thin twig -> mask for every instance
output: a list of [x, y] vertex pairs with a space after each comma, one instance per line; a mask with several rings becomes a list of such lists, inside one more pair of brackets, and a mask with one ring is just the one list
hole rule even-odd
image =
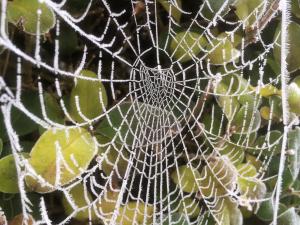
[[257, 36], [267, 25], [273, 18], [276, 14], [278, 12], [280, 0], [275, 0], [266, 11], [265, 13], [258, 22], [256, 26], [252, 26], [246, 29], [246, 38], [245, 42], [244, 47], [246, 47], [250, 44], [256, 43], [258, 40]]

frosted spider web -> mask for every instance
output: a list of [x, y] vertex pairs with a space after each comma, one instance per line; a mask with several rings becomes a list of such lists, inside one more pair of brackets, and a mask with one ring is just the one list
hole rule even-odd
[[[236, 185], [237, 179], [244, 175], [237, 173], [233, 166], [217, 168], [220, 162], [226, 164], [239, 159], [234, 148], [225, 155], [220, 154], [230, 141], [229, 135], [221, 135], [222, 130], [227, 128], [226, 115], [222, 112], [218, 133], [212, 131], [217, 113], [216, 106], [208, 107], [205, 100], [213, 96], [233, 97], [243, 94], [255, 94], [257, 102], [260, 98], [256, 90], [231, 93], [216, 93], [216, 86], [225, 76], [234, 73], [243, 76], [243, 71], [258, 66], [260, 73], [260, 81], [257, 85], [268, 85], [263, 80], [268, 56], [276, 43], [281, 43], [281, 70], [275, 79], [270, 79], [269, 84], [281, 83], [284, 133], [276, 142], [270, 142], [266, 134], [264, 147], [249, 146], [250, 134], [240, 137], [236, 143], [241, 147], [270, 151], [269, 157], [257, 156], [263, 163], [253, 179], [263, 181], [272, 179], [265, 174], [273, 155], [274, 146], [282, 142], [281, 152], [285, 151], [287, 138], [288, 125], [286, 95], [287, 70], [285, 61], [287, 50], [288, 1], [263, 1], [244, 21], [231, 22], [223, 18], [232, 2], [226, 0], [210, 19], [203, 15], [204, 8], [211, 8], [206, 0], [193, 12], [184, 11], [174, 0], [168, 0], [169, 5], [166, 38], [159, 40], [160, 28], [157, 18], [161, 7], [157, 1], [128, 1], [128, 8], [116, 11], [107, 0], [95, 0], [89, 2], [83, 14], [75, 17], [65, 9], [66, 0], [60, 2], [48, 0], [42, 1], [56, 14], [55, 39], [55, 46], [52, 63], [44, 60], [41, 51], [41, 39], [38, 19], [34, 53], [30, 54], [17, 47], [9, 37], [5, 28], [7, 0], [2, 0], [1, 29], [0, 44], [17, 56], [16, 88], [9, 87], [1, 77], [0, 96], [1, 108], [16, 164], [18, 174], [22, 208], [25, 222], [31, 212], [31, 205], [26, 193], [25, 177], [30, 175], [43, 185], [62, 193], [74, 211], [58, 222], [54, 222], [48, 212], [47, 203], [42, 194], [39, 202], [41, 219], [35, 224], [66, 224], [81, 211], [88, 210], [90, 219], [89, 223], [93, 224], [92, 213], [105, 224], [116, 224], [126, 220], [126, 214], [120, 208], [130, 201], [139, 202], [134, 208], [128, 208], [134, 214], [132, 224], [183, 224], [183, 219], [189, 224], [206, 224], [209, 216], [213, 217], [217, 224], [222, 224], [223, 219], [221, 210], [225, 197], [253, 211], [254, 205], [266, 200], [265, 196], [258, 198], [245, 198]], [[22, 151], [19, 137], [12, 126], [11, 112], [14, 107], [24, 113], [28, 118], [46, 129], [62, 130], [86, 127], [97, 136], [96, 124], [100, 121], [107, 120], [106, 125], [114, 130], [114, 134], [107, 143], [101, 143], [94, 138], [94, 143], [97, 147], [107, 149], [103, 154], [95, 156], [95, 162], [82, 172], [81, 176], [71, 183], [64, 185], [47, 183], [41, 175], [36, 173], [24, 156], [17, 154]], [[49, 118], [44, 102], [44, 88], [41, 74], [38, 81], [39, 101], [42, 116], [36, 115], [22, 103], [22, 70], [25, 64], [32, 64], [39, 71], [46, 71], [53, 74], [55, 91], [59, 99], [60, 106], [71, 125], [61, 124]], [[106, 107], [102, 101], [103, 112], [93, 119], [88, 119], [80, 109], [80, 100], [77, 95], [77, 110], [83, 121], [79, 124], [70, 114], [63, 98], [62, 89], [63, 81], [66, 77], [75, 82], [82, 79], [93, 82], [102, 81], [113, 103]], [[245, 31], [247, 22], [252, 15], [257, 19], [253, 26], [257, 29], [252, 41], [261, 45], [264, 49], [254, 59], [245, 59], [244, 50], [250, 41], [242, 37], [240, 55], [231, 57], [231, 67], [220, 65], [222, 72], [213, 71], [206, 57], [227, 40], [234, 41], [236, 32], [241, 29]], [[207, 177], [199, 178], [193, 173], [199, 191], [195, 193], [184, 192], [180, 186], [172, 184], [171, 173], [175, 173], [180, 180], [183, 176], [178, 169], [183, 165], [200, 170], [206, 165], [227, 192], [222, 196], [218, 195], [212, 181], [208, 183], [209, 195], [201, 193], [203, 189], [200, 182]], [[76, 32], [87, 43], [82, 53], [82, 59], [77, 68], [69, 69], [60, 63], [60, 51], [59, 47], [60, 23], [64, 23]], [[107, 19], [99, 34], [87, 33], [82, 25], [94, 2], [99, 2]], [[259, 24], [266, 13], [270, 14], [267, 23], [279, 14], [282, 19], [281, 35], [276, 40], [267, 42], [262, 39], [260, 32], [266, 24]], [[96, 49], [98, 63], [97, 78], [88, 78], [80, 73], [83, 69], [87, 69], [89, 49]], [[273, 225], [276, 221], [285, 156], [282, 152], [278, 174], [277, 187], [273, 193], [275, 208]], [[96, 206], [100, 199], [111, 200], [107, 195], [109, 190], [115, 190], [118, 194], [116, 203], [112, 212], [107, 213]], [[77, 183], [82, 183], [84, 187], [85, 205], [79, 207], [74, 202], [70, 191]], [[177, 10], [189, 18], [182, 37], [176, 38], [180, 24], [172, 17], [172, 10]], [[223, 23], [232, 27], [225, 37], [217, 37], [212, 30], [219, 23]], [[105, 160], [115, 169], [109, 174], [101, 173], [101, 182], [95, 178]], [[171, 221], [171, 215], [179, 210], [179, 201], [189, 198], [194, 200], [188, 203], [183, 201], [183, 210], [179, 217]], [[198, 43], [202, 36], [213, 46], [209, 51]], [[201, 120], [205, 113], [211, 115], [211, 126], [204, 126]], [[222, 169], [233, 174], [226, 182], [218, 175]], [[106, 155], [113, 149], [119, 153], [116, 160], [111, 162]], [[119, 160], [124, 160], [128, 163], [125, 171], [119, 171], [117, 164]], [[190, 219], [196, 201], [201, 211], [195, 218]], [[153, 207], [153, 214], [149, 216], [146, 208], [138, 208], [139, 203]], [[181, 58], [176, 59], [174, 55], [181, 46], [185, 51]], [[114, 112], [122, 116], [118, 124], [110, 116]], [[121, 95], [116, 91], [120, 85], [126, 89], [125, 94]], [[194, 37], [190, 32], [196, 27], [201, 36]], [[122, 69], [127, 77], [120, 79], [116, 73]], [[181, 63], [181, 59], [188, 55], [191, 59], [190, 63]], [[178, 46], [170, 51], [168, 46], [173, 40]], [[193, 45], [187, 45], [185, 37], [193, 39]], [[138, 11], [139, 3], [143, 5], [142, 17]], [[194, 47], [201, 49], [201, 54], [194, 54]], [[126, 13], [131, 15], [127, 22], [123, 20]], [[271, 128], [271, 120], [266, 127], [268, 133]], [[125, 51], [131, 51], [131, 56], [126, 58]], [[93, 200], [87, 197], [88, 193], [94, 195]], [[116, 35], [108, 35], [113, 28]], [[65, 160], [57, 155], [57, 162]], [[142, 221], [137, 220], [138, 215], [143, 215]], [[206, 22], [201, 24], [199, 17]], [[190, 153], [191, 146], [196, 150]], [[214, 148], [207, 148], [207, 143]], [[60, 169], [55, 176], [59, 177]], [[37, 11], [38, 16], [43, 12]], [[124, 112], [124, 105], [128, 106]], [[218, 44], [213, 43], [218, 39]], [[117, 186], [114, 179], [118, 180]]]

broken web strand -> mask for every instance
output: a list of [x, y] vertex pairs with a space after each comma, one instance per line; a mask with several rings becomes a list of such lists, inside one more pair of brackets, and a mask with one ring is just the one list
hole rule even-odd
[[[61, 11], [60, 9], [63, 5], [64, 4], [57, 5], [54, 3], [50, 1], [45, 1], [49, 6], [53, 8], [53, 10], [63, 18], [66, 22], [71, 20], [76, 22], [78, 21], [73, 20], [67, 15], [65, 11]], [[60, 72], [57, 65], [58, 59], [58, 54], [59, 50], [57, 48], [57, 54], [56, 52], [54, 71], [56, 73], [61, 73], [67, 75], [67, 74], [72, 76], [75, 75], [75, 77], [77, 77], [82, 79], [86, 79], [85, 77], [81, 77], [79, 74], [71, 74], [67, 72], [61, 71]], [[84, 36], [86, 37], [99, 47], [99, 44], [96, 44], [95, 40], [101, 40], [99, 39], [94, 37], [86, 34], [75, 25], [70, 22], [69, 23], [70, 25], [80, 33]], [[150, 32], [152, 31], [151, 26], [152, 25], [150, 25], [152, 21], [149, 18], [150, 13], [149, 12], [149, 8], [147, 14], [148, 16], [148, 24]], [[11, 50], [15, 50], [15, 51], [17, 54], [21, 52], [13, 46], [10, 46], [8, 47], [11, 47]], [[23, 54], [19, 54], [22, 56], [26, 59], [32, 61], [32, 58], [29, 57], [22, 53]], [[120, 57], [118, 53], [116, 54], [112, 53], [116, 58], [120, 59]], [[183, 143], [184, 143], [184, 139], [181, 135], [180, 133], [176, 135], [179, 135]], [[38, 58], [36, 57], [35, 63], [38, 64], [40, 63]], [[196, 58], [196, 61], [200, 61], [200, 63], [203, 59], [198, 60], [196, 56], [193, 56], [193, 58]], [[77, 125], [75, 126], [82, 126], [83, 124], [74, 123]], [[214, 17], [222, 18], [222, 17], [218, 15], [218, 12], [217, 15]], [[83, 56], [82, 64], [84, 64], [85, 60]], [[128, 65], [126, 62], [124, 62], [124, 59], [121, 59], [122, 63], [123, 62]], [[107, 82], [118, 82], [116, 81], [110, 80]], [[186, 148], [186, 146], [184, 149], [187, 155], [188, 155]], [[105, 48], [107, 47], [104, 47], [105, 51], [108, 51], [110, 54], [110, 51], [106, 49]], [[48, 66], [44, 64], [44, 66], [49, 68], [52, 66]], [[186, 83], [187, 82], [183, 81], [183, 85], [186, 85]], [[154, 45], [155, 43], [154, 38], [152, 38], [153, 42]], [[208, 137], [206, 137], [209, 141], [211, 138], [207, 136]], [[151, 3], [149, 2], [145, 4], [148, 5], [147, 4], [151, 5]], [[200, 151], [201, 151], [201, 146], [198, 146]], [[124, 116], [124, 120], [126, 121], [126, 116]], [[152, 147], [153, 149], [153, 144], [149, 143]], [[156, 37], [158, 32], [156, 30]], [[158, 46], [157, 41], [156, 42], [156, 46]], [[80, 68], [78, 68], [78, 73], [80, 70]], [[106, 46], [104, 45], [100, 47], [102, 48], [104, 46]], [[158, 61], [159, 59], [159, 57], [157, 57], [157, 59]], [[159, 126], [153, 126], [157, 128]], [[5, 42], [8, 44], [9, 45], [9, 42]], [[5, 41], [9, 41], [9, 39], [8, 39]], [[22, 109], [25, 111], [25, 110], [23, 107]], [[214, 18], [213, 21], [216, 21]], [[158, 47], [155, 48], [158, 50]], [[157, 167], [154, 168], [157, 170]], [[181, 194], [182, 196], [183, 199], [183, 194]], [[185, 214], [188, 214], [186, 211]], [[146, 5], [146, 8], [148, 8], [148, 7]], [[157, 28], [157, 24], [155, 27]], [[85, 124], [89, 123], [91, 122], [88, 122]], [[123, 187], [125, 188], [125, 184]], [[4, 33], [5, 35], [5, 32], [1, 32]], [[109, 13], [112, 14], [112, 12]], [[4, 34], [3, 37], [5, 37]], [[226, 95], [224, 96], [229, 96], [227, 95]], [[78, 107], [77, 107], [78, 109], [80, 108]], [[122, 138], [121, 135], [120, 138]], [[173, 137], [172, 141], [174, 139]], [[152, 168], [152, 166], [149, 167]], [[176, 169], [178, 167], [177, 165]], [[155, 8], [156, 10], [156, 5]], [[159, 60], [158, 62], [159, 65]], [[133, 159], [129, 160], [130, 161]], [[115, 215], [117, 214], [116, 212]]]

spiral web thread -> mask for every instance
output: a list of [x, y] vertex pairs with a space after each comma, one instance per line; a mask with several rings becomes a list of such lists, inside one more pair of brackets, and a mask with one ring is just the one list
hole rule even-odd
[[[232, 53], [232, 68], [222, 64], [223, 72], [212, 72], [207, 56], [228, 39], [233, 41], [237, 30], [245, 28], [250, 17], [255, 16], [257, 25], [274, 1], [263, 1], [244, 21], [232, 22], [224, 20], [224, 13], [231, 2], [227, 0], [223, 5], [204, 26], [197, 21], [199, 17], [206, 18], [202, 13], [205, 7], [211, 8], [206, 0], [196, 12], [185, 12], [174, 0], [169, 0], [168, 25], [167, 37], [162, 43], [159, 39], [158, 11], [159, 2], [145, 0], [144, 5], [145, 19], [141, 20], [137, 14], [137, 6], [140, 2], [131, 0], [131, 13], [135, 26], [134, 33], [129, 32], [128, 23], [120, 19], [127, 12], [123, 11], [113, 11], [108, 0], [99, 0], [107, 15], [107, 22], [100, 35], [86, 33], [80, 24], [84, 21], [94, 1], [90, 1], [84, 13], [79, 17], [74, 17], [64, 9], [67, 1], [56, 2], [49, 0], [42, 1], [55, 13], [57, 19], [56, 24], [55, 50], [53, 56], [53, 63], [44, 61], [40, 51], [41, 39], [38, 20], [34, 54], [30, 55], [17, 47], [10, 39], [5, 28], [7, 0], [2, 0], [1, 29], [0, 44], [15, 54], [17, 60], [16, 85], [14, 93], [1, 78], [1, 108], [16, 164], [19, 177], [19, 186], [24, 217], [27, 218], [31, 211], [31, 205], [25, 190], [25, 176], [32, 176], [45, 186], [61, 192], [73, 209], [73, 213], [65, 217], [59, 224], [66, 224], [81, 211], [88, 210], [91, 222], [93, 213], [104, 223], [111, 224], [126, 220], [125, 210], [120, 210], [124, 202], [131, 200], [153, 206], [153, 215], [149, 216], [145, 207], [128, 208], [134, 215], [134, 223], [172, 224], [170, 217], [180, 206], [177, 201], [192, 197], [192, 204], [183, 202], [183, 210], [176, 222], [184, 219], [191, 224], [205, 224], [208, 215], [212, 215], [218, 224], [222, 224], [222, 205], [226, 196], [232, 201], [251, 209], [254, 204], [267, 199], [245, 198], [233, 184], [243, 175], [236, 172], [225, 183], [218, 174], [222, 170], [229, 174], [237, 170], [233, 167], [210, 168], [214, 176], [227, 191], [223, 197], [218, 196], [212, 181], [209, 185], [210, 192], [209, 196], [201, 194], [201, 181], [205, 180], [192, 174], [197, 181], [198, 194], [184, 192], [178, 184], [171, 190], [171, 171], [181, 179], [184, 175], [180, 173], [178, 163], [182, 157], [187, 160], [187, 166], [199, 169], [206, 165], [211, 166], [212, 157], [219, 157], [214, 165], [223, 162], [239, 160], [234, 148], [225, 156], [219, 153], [230, 143], [228, 136], [221, 135], [221, 130], [226, 128], [225, 123], [226, 117], [223, 112], [217, 135], [200, 122], [204, 113], [211, 114], [211, 127], [217, 123], [214, 119], [216, 111], [215, 105], [207, 113], [205, 101], [208, 96], [231, 97], [247, 94], [255, 94], [257, 102], [260, 98], [256, 90], [231, 93], [216, 93], [215, 88], [222, 78], [233, 73], [243, 76], [243, 71], [258, 66], [261, 80], [263, 80], [267, 57], [276, 44], [280, 43], [280, 35], [272, 42], [265, 42], [258, 31], [255, 37], [264, 50], [254, 59], [248, 60], [244, 58], [244, 50], [247, 40], [243, 37], [240, 55], [236, 56]], [[94, 139], [94, 145], [106, 151], [96, 157], [96, 163], [83, 171], [81, 177], [69, 184], [61, 186], [58, 180], [54, 185], [49, 183], [35, 171], [24, 157], [18, 153], [22, 152], [18, 135], [12, 126], [11, 111], [14, 106], [36, 123], [45, 128], [68, 129], [87, 127], [93, 132], [98, 121], [105, 120], [116, 132], [109, 142], [103, 144]], [[39, 97], [42, 117], [35, 115], [21, 102], [22, 90], [22, 68], [25, 63], [35, 65], [38, 70], [46, 70], [55, 77], [55, 87], [60, 106], [66, 117], [73, 125], [67, 126], [51, 120], [47, 114], [43, 96], [44, 90], [42, 82], [38, 82]], [[103, 112], [93, 119], [89, 119], [81, 112], [78, 95], [76, 99], [77, 110], [85, 122], [78, 123], [71, 116], [62, 97], [61, 84], [66, 77], [75, 80], [85, 79], [94, 82], [101, 81], [115, 103], [106, 108], [102, 100], [101, 91], [97, 100], [103, 105]], [[68, 70], [60, 65], [59, 35], [61, 22], [65, 23], [89, 44], [84, 47], [81, 61], [76, 69]], [[252, 148], [257, 151], [271, 151], [268, 157], [258, 155], [257, 158], [263, 162], [254, 180], [264, 181], [272, 179], [264, 174], [272, 158], [274, 146], [286, 141], [286, 129], [283, 136], [274, 142], [270, 142], [268, 135], [265, 136], [265, 143], [264, 147], [250, 146], [250, 134], [238, 139], [237, 145], [244, 148]], [[87, 57], [91, 47], [98, 49], [99, 58], [97, 74], [99, 78], [89, 78], [81, 74], [87, 63]], [[176, 38], [177, 30], [180, 26], [172, 16], [172, 10], [178, 10], [184, 15], [194, 14], [180, 40]], [[118, 194], [114, 211], [107, 213], [97, 206], [99, 200], [112, 201], [107, 194], [109, 190], [115, 190]], [[86, 204], [81, 207], [76, 206], [70, 191], [77, 183], [83, 183]], [[216, 37], [211, 29], [220, 21], [235, 28], [224, 37]], [[36, 224], [54, 224], [49, 216], [44, 198], [40, 197], [40, 219]], [[101, 175], [104, 182], [99, 183], [94, 175], [100, 169], [104, 161], [114, 168], [112, 174]], [[196, 218], [190, 220], [191, 208], [199, 198], [204, 203], [200, 205], [201, 211]], [[286, 68], [268, 83], [276, 85], [280, 81], [285, 81]], [[118, 99], [115, 89], [119, 84], [127, 87], [127, 94]], [[143, 58], [149, 51], [155, 54], [151, 66], [144, 63]], [[120, 66], [128, 74], [127, 79], [118, 79], [115, 72]], [[204, 37], [214, 46], [209, 50], [200, 45], [200, 37]], [[147, 32], [150, 38], [151, 46], [143, 46], [142, 32]], [[110, 115], [114, 111], [121, 115], [121, 122], [116, 126]], [[132, 51], [134, 59], [125, 58], [122, 54], [125, 49], [124, 45]], [[179, 60], [173, 57], [179, 47], [185, 48], [185, 53]], [[110, 27], [118, 27], [115, 38], [106, 37]], [[160, 55], [166, 55], [171, 64], [165, 68], [160, 61]], [[117, 165], [120, 160], [128, 162], [125, 172], [119, 170]], [[118, 155], [115, 161], [110, 161], [107, 155], [110, 151], [117, 151]], [[141, 176], [148, 179], [148, 183], [133, 182], [135, 176]], [[202, 35], [196, 38], [191, 33], [192, 27], [198, 27]], [[65, 162], [57, 144], [57, 164]], [[192, 58], [192, 63], [183, 65], [180, 60], [187, 55]], [[170, 52], [167, 45], [174, 40], [178, 46]], [[187, 142], [197, 148], [196, 152], [190, 153]], [[113, 180], [116, 176], [123, 181], [116, 187]], [[185, 36], [194, 40], [192, 45], [185, 44]], [[201, 51], [201, 55], [195, 55], [193, 50], [197, 46]], [[95, 199], [88, 198], [88, 192], [94, 193]], [[122, 45], [117, 44], [117, 36], [122, 39]], [[110, 73], [103, 72], [103, 67], [110, 68]], [[213, 147], [213, 153], [209, 152], [207, 143]], [[143, 214], [142, 222], [135, 219]], [[111, 61], [104, 60], [106, 56], [111, 56]], [[125, 112], [122, 107], [125, 103], [128, 107]], [[266, 129], [270, 132], [271, 120]], [[281, 170], [284, 165], [284, 157], [282, 157]], [[60, 177], [60, 168], [55, 177]], [[281, 189], [276, 188], [278, 197]], [[129, 190], [137, 191], [134, 196]], [[261, 82], [257, 86], [268, 85]], [[277, 15], [275, 11], [270, 20]], [[205, 140], [200, 143], [199, 136]], [[283, 57], [282, 66], [286, 67]], [[288, 120], [284, 119], [286, 127]], [[218, 44], [213, 44], [216, 39]]]

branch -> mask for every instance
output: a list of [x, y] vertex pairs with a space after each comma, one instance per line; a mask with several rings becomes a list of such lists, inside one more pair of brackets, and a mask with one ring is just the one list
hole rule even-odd
[[252, 26], [246, 29], [246, 38], [245, 42], [244, 47], [246, 47], [250, 44], [256, 43], [258, 40], [257, 36], [267, 25], [273, 18], [278, 11], [279, 7], [280, 0], [275, 0], [266, 11], [265, 13], [257, 23], [254, 27]]

